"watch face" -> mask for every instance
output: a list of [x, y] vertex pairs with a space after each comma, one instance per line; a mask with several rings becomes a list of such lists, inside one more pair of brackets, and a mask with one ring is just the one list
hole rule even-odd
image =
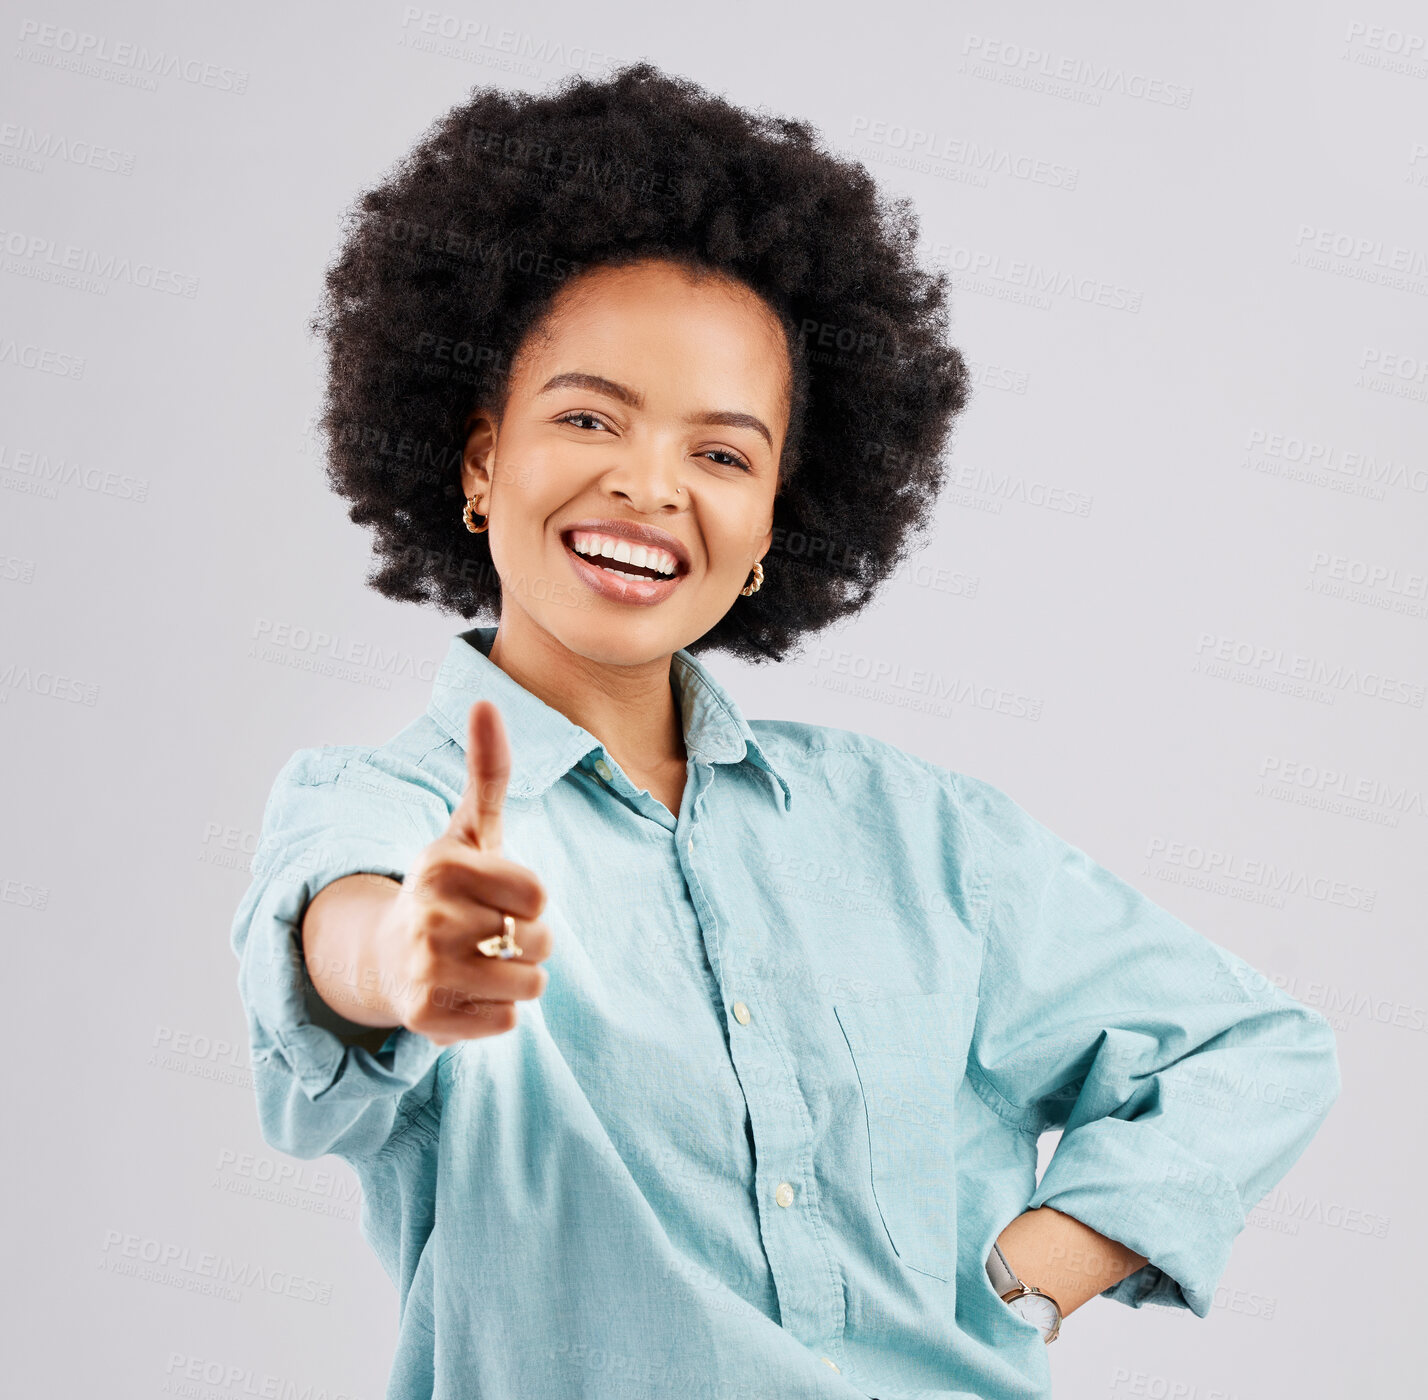
[[1008, 1305], [1019, 1313], [1023, 1318], [1037, 1327], [1047, 1337], [1055, 1330], [1059, 1316], [1058, 1308], [1049, 1298], [1033, 1293], [1028, 1293], [1012, 1299]]

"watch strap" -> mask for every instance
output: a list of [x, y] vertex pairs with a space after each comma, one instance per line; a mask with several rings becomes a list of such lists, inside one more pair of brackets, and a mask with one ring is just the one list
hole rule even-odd
[[998, 1244], [994, 1241], [991, 1253], [986, 1260], [986, 1270], [995, 1290], [999, 1297], [1021, 1286], [1021, 1282], [1007, 1261]]
[[986, 1261], [986, 1271], [998, 1296], [1011, 1307], [1017, 1299], [1030, 1293], [1038, 1295], [1051, 1303], [1056, 1313], [1056, 1320], [1048, 1334], [1038, 1321], [1034, 1323], [1043, 1334], [1043, 1340], [1048, 1344], [1059, 1335], [1062, 1317], [1059, 1303], [1039, 1288], [1026, 1285], [1014, 1272], [998, 1244], [994, 1242], [992, 1250]]

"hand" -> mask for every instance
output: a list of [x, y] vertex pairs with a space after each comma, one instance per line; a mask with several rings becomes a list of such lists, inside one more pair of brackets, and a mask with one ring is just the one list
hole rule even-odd
[[[532, 871], [501, 856], [503, 804], [510, 771], [510, 751], [500, 713], [491, 701], [475, 701], [468, 714], [467, 783], [445, 833], [416, 855], [378, 930], [378, 963], [394, 988], [390, 1002], [402, 1025], [442, 1045], [509, 1032], [517, 1023], [516, 1001], [539, 997], [547, 984], [548, 972], [538, 965], [550, 955], [552, 933], [537, 917], [545, 903], [545, 889]], [[502, 930], [505, 913], [515, 916], [515, 943], [523, 950], [517, 958], [497, 959], [480, 954], [477, 942]]]

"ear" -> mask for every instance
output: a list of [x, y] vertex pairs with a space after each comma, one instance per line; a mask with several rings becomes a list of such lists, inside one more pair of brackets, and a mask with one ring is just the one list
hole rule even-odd
[[771, 545], [773, 528], [771, 523], [769, 528], [762, 540], [758, 549], [757, 558], [761, 561], [768, 551]]
[[478, 407], [468, 414], [465, 424], [467, 435], [462, 457], [461, 475], [463, 492], [466, 498], [478, 493], [484, 497], [490, 491], [492, 465], [494, 461], [498, 430], [494, 415], [486, 408]]

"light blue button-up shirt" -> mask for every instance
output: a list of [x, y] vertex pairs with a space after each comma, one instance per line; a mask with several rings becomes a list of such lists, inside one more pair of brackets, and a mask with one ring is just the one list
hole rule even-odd
[[[1151, 1260], [1104, 1295], [1124, 1303], [1181, 1305], [1204, 1317], [1245, 1216], [1302, 1153], [1340, 1089], [1334, 1038], [1326, 1021], [1039, 823], [997, 787], [853, 731], [784, 720], [747, 721], [707, 668], [684, 649], [672, 661], [689, 760], [679, 816], [630, 781], [598, 739], [528, 692], [487, 659], [494, 626], [455, 636], [426, 713], [383, 745], [300, 749], [280, 770], [267, 804], [251, 882], [233, 925], [263, 1139], [294, 1157], [342, 1156], [363, 1185], [362, 1229], [400, 1293], [401, 1322], [388, 1399], [813, 1400], [1023, 1400], [1051, 1393], [1041, 1335], [997, 1298], [983, 1264], [1001, 1228], [1028, 1208], [1049, 1204]], [[553, 943], [547, 988], [507, 1034], [442, 1047], [399, 1027], [375, 1054], [340, 1040], [305, 974], [298, 929], [309, 898], [333, 879], [362, 870], [401, 878], [416, 852], [442, 835], [464, 786], [467, 711], [483, 696], [499, 706], [513, 752], [502, 851], [540, 876]], [[1063, 1130], [1039, 1185], [1037, 1135]]]

